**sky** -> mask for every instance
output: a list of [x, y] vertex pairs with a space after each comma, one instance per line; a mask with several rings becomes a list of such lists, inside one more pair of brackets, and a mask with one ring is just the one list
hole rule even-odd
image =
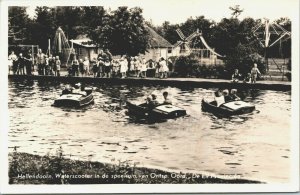
[[[240, 5], [240, 8], [244, 10], [238, 18], [242, 19], [247, 17], [251, 17], [255, 19], [262, 18], [267, 18], [272, 21], [281, 17], [293, 18], [298, 17], [296, 13], [299, 6], [298, 4], [298, 0], [112, 0], [92, 1], [86, 2], [78, 0], [74, 3], [76, 4], [64, 1], [50, 1], [53, 3], [51, 4], [44, 3], [48, 1], [38, 1], [31, 1], [30, 5], [34, 5], [36, 3], [40, 5], [96, 5], [103, 6], [106, 8], [110, 8], [113, 10], [120, 6], [124, 6], [133, 7], [137, 6], [143, 8], [143, 15], [147, 22], [151, 20], [154, 25], [161, 25], [164, 21], [168, 21], [172, 24], [177, 24], [185, 22], [190, 17], [194, 17], [203, 15], [206, 18], [218, 22], [223, 18], [230, 18], [232, 11], [228, 8], [236, 5]], [[35, 6], [30, 6], [27, 10], [29, 15], [33, 18]]]

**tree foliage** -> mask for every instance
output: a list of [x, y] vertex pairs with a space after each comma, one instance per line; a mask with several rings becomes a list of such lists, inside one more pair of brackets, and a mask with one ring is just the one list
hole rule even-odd
[[[45, 50], [48, 46], [48, 38], [53, 39], [56, 29], [60, 26], [64, 31], [68, 39], [74, 39], [79, 35], [86, 35], [94, 41], [100, 47], [109, 49], [114, 54], [124, 54], [135, 55], [146, 52], [148, 45], [149, 35], [145, 27], [145, 23], [152, 28], [171, 43], [171, 45], [182, 39], [177, 34], [176, 29], [180, 28], [186, 37], [199, 29], [208, 44], [218, 53], [232, 59], [237, 53], [248, 55], [248, 50], [263, 55], [263, 50], [256, 39], [253, 34], [253, 28], [262, 20], [255, 20], [252, 18], [239, 19], [237, 14], [242, 10], [238, 7], [231, 7], [233, 12], [233, 17], [228, 18], [224, 18], [218, 23], [212, 20], [207, 19], [203, 16], [192, 17], [187, 19], [184, 23], [178, 24], [171, 24], [167, 20], [161, 26], [154, 26], [149, 22], [145, 22], [142, 13], [142, 9], [137, 7], [129, 9], [128, 7], [120, 7], [114, 11], [106, 10], [100, 6], [84, 6], [78, 7], [74, 6], [50, 7], [36, 7], [36, 18], [29, 18], [24, 7], [17, 7], [11, 6], [9, 9], [9, 44], [36, 44]], [[288, 58], [291, 54], [291, 39], [280, 42], [269, 49], [268, 57], [283, 57]], [[288, 31], [291, 31], [291, 21], [287, 18], [280, 18], [275, 21]], [[194, 47], [204, 47], [196, 38], [192, 40]], [[239, 51], [237, 50], [247, 48], [247, 52]]]
[[30, 33], [27, 27], [29, 26], [31, 21], [30, 20], [26, 12], [26, 8], [24, 7], [10, 6], [8, 9], [8, 20], [9, 30], [8, 34], [9, 38], [9, 43], [10, 45], [14, 45], [22, 43], [28, 43], [30, 40]]
[[90, 32], [91, 36], [96, 43], [100, 43], [103, 48], [109, 49], [112, 53], [120, 55], [128, 54], [129, 55], [136, 55], [139, 53], [143, 53], [146, 51], [148, 44], [148, 32], [145, 27], [144, 23], [144, 19], [142, 15], [142, 9], [136, 7], [129, 9], [126, 7], [120, 7], [114, 11], [110, 14], [107, 14], [103, 17], [102, 26], [95, 26], [95, 29]]

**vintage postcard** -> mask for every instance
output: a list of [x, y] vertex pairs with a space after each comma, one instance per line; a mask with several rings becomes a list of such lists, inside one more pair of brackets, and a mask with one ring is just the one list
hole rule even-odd
[[120, 193], [269, 192], [297, 192], [299, 188], [299, 0], [267, 0], [153, 0], [55, 1], [1, 0], [1, 57], [2, 61], [1, 82], [1, 157], [1, 193]]

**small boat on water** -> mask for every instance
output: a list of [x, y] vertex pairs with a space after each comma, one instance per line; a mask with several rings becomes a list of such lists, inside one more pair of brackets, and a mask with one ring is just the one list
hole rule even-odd
[[53, 106], [60, 107], [81, 107], [89, 104], [93, 102], [94, 100], [94, 98], [92, 92], [93, 89], [88, 87], [85, 87], [83, 91], [78, 92], [74, 92], [66, 90], [63, 90], [63, 92], [61, 96], [55, 100]]
[[255, 110], [255, 106], [254, 105], [247, 102], [242, 101], [238, 100], [239, 101], [233, 101], [225, 103], [217, 107], [217, 102], [215, 101], [208, 102], [207, 100], [203, 99], [202, 100], [202, 110], [205, 111], [210, 112], [216, 115], [221, 116], [225, 116], [240, 115], [253, 112]]
[[147, 104], [146, 103], [138, 104], [132, 103], [134, 102], [127, 101], [126, 104], [129, 114], [135, 115], [135, 116], [139, 118], [143, 118], [158, 119], [158, 120], [163, 119], [172, 119], [184, 116], [186, 115], [186, 110], [183, 109], [172, 105], [167, 104], [159, 105], [152, 109], [149, 109]]

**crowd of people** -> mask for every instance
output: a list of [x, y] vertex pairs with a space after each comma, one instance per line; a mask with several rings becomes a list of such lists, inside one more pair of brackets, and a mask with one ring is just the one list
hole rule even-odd
[[24, 55], [21, 51], [18, 56], [16, 55], [14, 51], [11, 51], [10, 55], [8, 56], [9, 68], [9, 73], [11, 73], [19, 75], [32, 75], [35, 70], [34, 65], [35, 63], [37, 67], [37, 71], [39, 75], [49, 75], [60, 76], [61, 64], [61, 62], [59, 56], [55, 56], [49, 55], [49, 56], [43, 53], [41, 49], [39, 49], [36, 55], [37, 56], [32, 56], [32, 51], [30, 50], [24, 53]]
[[[151, 59], [147, 60], [142, 56], [136, 56], [132, 57], [126, 56], [122, 56], [119, 58], [113, 58], [112, 54], [107, 50], [100, 50], [98, 56], [91, 59], [87, 56], [82, 59], [78, 59], [77, 55], [72, 55], [70, 60], [71, 64], [67, 66], [68, 76], [89, 76], [107, 78], [118, 77], [123, 78], [131, 76], [134, 77], [142, 77], [140, 78], [150, 77], [167, 78], [173, 66], [172, 62], [162, 57], [157, 61]], [[13, 50], [8, 57], [9, 63], [9, 73], [24, 75], [32, 75], [35, 70], [38, 75], [47, 75], [60, 76], [61, 66], [62, 64], [59, 56], [48, 55], [43, 53], [39, 48], [37, 53], [33, 58], [31, 49], [27, 52], [21, 53], [17, 56]]]
[[[157, 63], [153, 59], [147, 60], [142, 56], [136, 56], [132, 57], [126, 56], [122, 56], [119, 58], [114, 58], [113, 60], [111, 53], [107, 50], [100, 50], [98, 56], [91, 59], [91, 61], [87, 56], [83, 59], [79, 59], [74, 55], [72, 60], [71, 65], [68, 69], [69, 76], [86, 76], [93, 75], [93, 77], [101, 77], [108, 78], [117, 77], [124, 78], [129, 76], [145, 78], [146, 77], [152, 77], [167, 78], [169, 73], [169, 68], [166, 61], [162, 56]], [[169, 65], [172, 62], [168, 61]]]
[[[107, 50], [100, 50], [98, 56], [91, 59], [87, 57], [80, 59], [74, 55], [71, 56], [72, 60], [70, 60], [71, 64], [67, 66], [68, 76], [89, 76], [105, 78], [120, 77], [118, 78], [135, 77], [139, 77], [143, 78], [148, 77], [167, 78], [173, 70], [173, 64], [170, 59], [166, 60], [164, 57], [160, 57], [158, 61], [152, 60], [154, 59], [147, 60], [142, 56], [136, 56], [132, 57], [128, 56], [122, 56], [119, 58], [113, 58], [112, 54]], [[9, 65], [9, 73], [24, 75], [32, 75], [34, 71], [37, 71], [38, 75], [47, 75], [60, 76], [61, 66], [62, 64], [59, 56], [48, 55], [43, 53], [39, 48], [37, 53], [33, 58], [31, 50], [20, 52], [17, 56], [13, 50], [8, 57]], [[232, 75], [232, 82], [238, 82], [242, 80], [246, 83], [256, 83], [257, 77], [261, 74], [255, 63], [249, 74], [241, 75], [238, 69], [235, 69]]]
[[[257, 65], [255, 62], [254, 64], [249, 74], [248, 72], [242, 79], [244, 83], [256, 83], [257, 78], [261, 75], [261, 74], [258, 68], [257, 69]], [[235, 69], [233, 74], [232, 75], [232, 79], [231, 81], [235, 83], [239, 82], [241, 80], [242, 76], [242, 74], [240, 74], [238, 69]]]

